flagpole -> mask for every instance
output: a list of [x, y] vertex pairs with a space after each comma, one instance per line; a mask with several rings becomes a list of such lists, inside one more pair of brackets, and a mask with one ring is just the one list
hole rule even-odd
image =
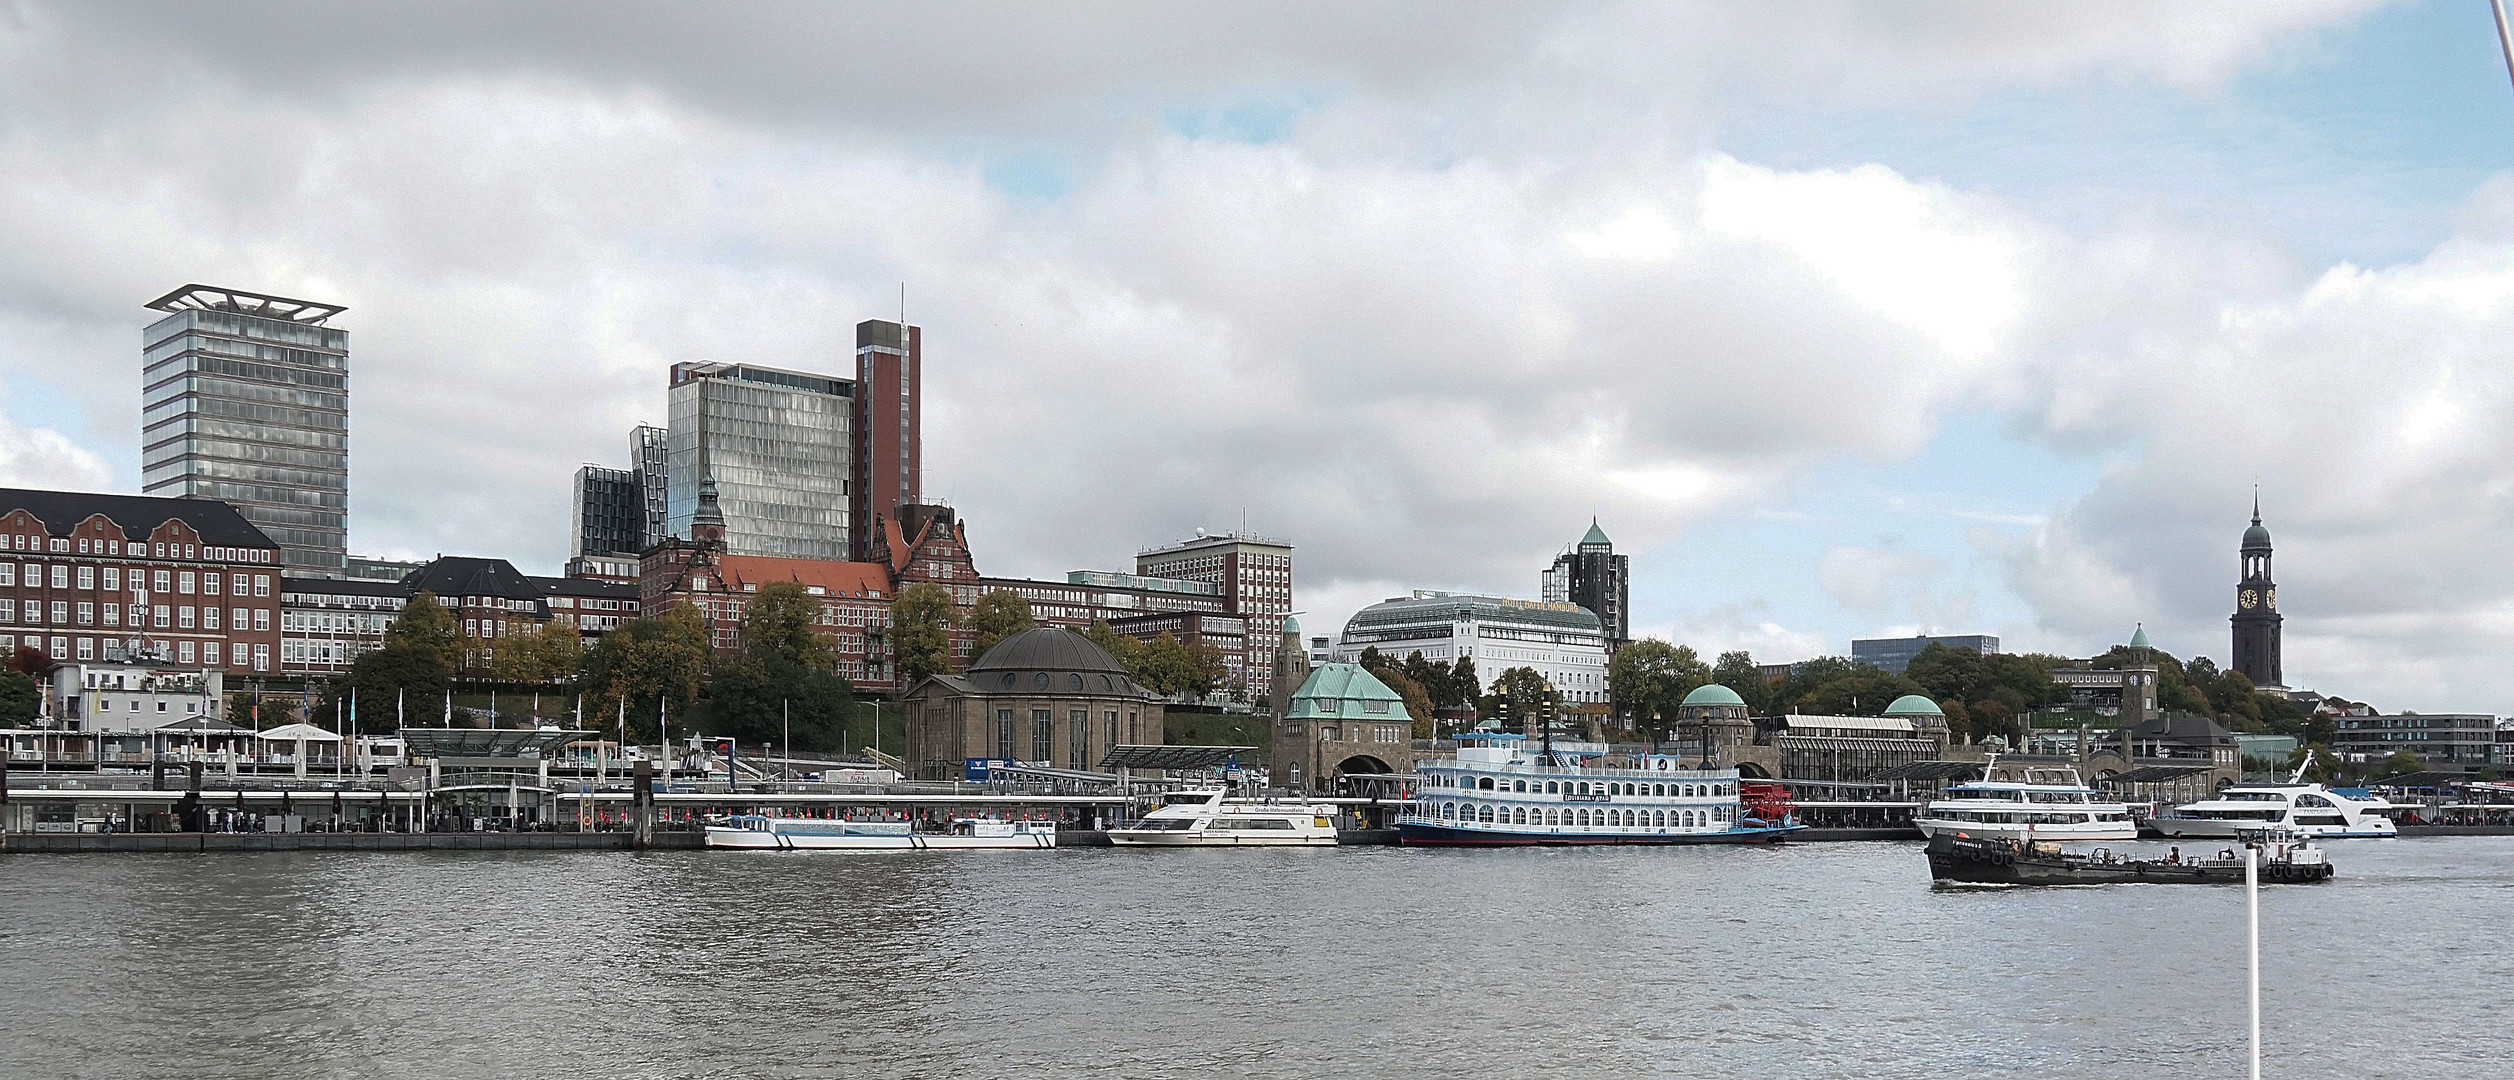
[[791, 769], [791, 740], [790, 699], [781, 699], [782, 743], [782, 760], [780, 764], [780, 792], [787, 790], [787, 782]]

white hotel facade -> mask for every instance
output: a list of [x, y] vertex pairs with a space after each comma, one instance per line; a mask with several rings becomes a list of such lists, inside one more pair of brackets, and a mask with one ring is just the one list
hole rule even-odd
[[1428, 661], [1452, 663], [1461, 656], [1473, 660], [1479, 680], [1488, 685], [1499, 672], [1514, 667], [1532, 667], [1570, 702], [1607, 703], [1605, 632], [1598, 616], [1577, 605], [1417, 590], [1412, 597], [1390, 599], [1361, 610], [1349, 620], [1334, 653], [1339, 662], [1357, 662], [1365, 648], [1377, 648], [1382, 655], [1398, 662], [1419, 650]]

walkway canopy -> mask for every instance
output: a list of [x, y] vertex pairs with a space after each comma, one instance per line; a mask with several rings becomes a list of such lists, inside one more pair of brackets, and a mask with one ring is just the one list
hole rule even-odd
[[1872, 784], [1899, 781], [1939, 781], [1980, 778], [1985, 769], [1985, 762], [1937, 761], [1911, 762], [1885, 769], [1871, 775], [1867, 782]]
[[343, 742], [343, 737], [316, 726], [303, 723], [293, 723], [258, 732], [256, 737], [266, 742], [327, 743]]
[[548, 758], [559, 746], [598, 734], [592, 731], [557, 728], [447, 728], [405, 727], [398, 730], [410, 758]]
[[2191, 766], [2152, 766], [2136, 768], [2106, 778], [2106, 782], [2113, 784], [2148, 784], [2176, 780], [2212, 771], [2212, 766], [2195, 765]]
[[1217, 767], [1254, 753], [1256, 748], [1248, 746], [1160, 745], [1120, 745], [1111, 748], [1100, 764], [1103, 769], [1144, 769], [1179, 770]]

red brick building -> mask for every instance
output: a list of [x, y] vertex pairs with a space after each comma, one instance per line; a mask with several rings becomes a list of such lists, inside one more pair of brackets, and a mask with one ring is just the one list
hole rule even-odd
[[225, 502], [23, 489], [0, 489], [0, 647], [33, 647], [55, 661], [146, 662], [242, 675], [276, 673], [280, 561], [278, 546]]

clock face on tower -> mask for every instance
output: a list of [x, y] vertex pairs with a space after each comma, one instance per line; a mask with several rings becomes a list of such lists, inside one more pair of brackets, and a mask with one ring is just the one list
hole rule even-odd
[[2261, 598], [2258, 590], [2246, 589], [2239, 594], [2239, 603], [2242, 608], [2248, 610], [2257, 607]]
[[2275, 610], [2276, 602], [2276, 589], [2273, 587], [2265, 591], [2265, 602], [2267, 607]]

